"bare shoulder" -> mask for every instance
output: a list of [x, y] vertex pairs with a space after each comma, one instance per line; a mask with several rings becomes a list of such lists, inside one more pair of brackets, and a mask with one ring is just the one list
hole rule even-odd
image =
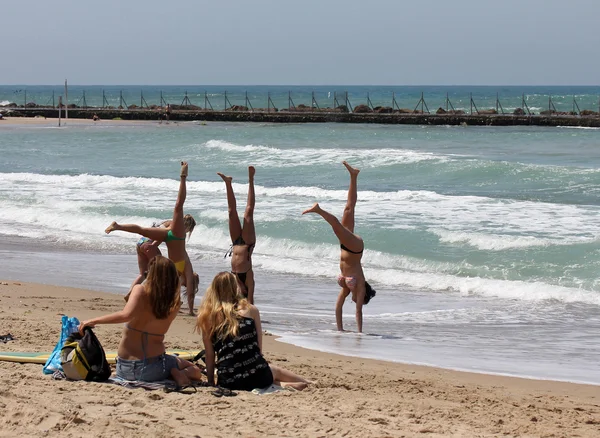
[[255, 319], [260, 316], [259, 312], [257, 307], [253, 305], [248, 303], [244, 308], [239, 310], [238, 314], [244, 317], [249, 317]]
[[248, 309], [249, 314], [253, 319], [257, 319], [255, 318], [260, 317], [260, 313], [258, 309], [255, 305], [251, 304], [249, 304]]

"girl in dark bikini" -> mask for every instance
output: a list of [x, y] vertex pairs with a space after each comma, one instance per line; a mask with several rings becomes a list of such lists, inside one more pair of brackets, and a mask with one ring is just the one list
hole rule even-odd
[[362, 238], [354, 233], [354, 224], [355, 208], [357, 200], [357, 178], [360, 170], [352, 167], [345, 161], [343, 162], [350, 174], [350, 184], [347, 201], [343, 214], [341, 223], [335, 216], [321, 208], [318, 203], [301, 214], [312, 213], [318, 214], [329, 223], [340, 242], [341, 251], [340, 266], [341, 273], [336, 280], [341, 288], [336, 304], [336, 319], [338, 331], [343, 331], [342, 310], [344, 302], [348, 295], [352, 294], [352, 299], [356, 304], [356, 319], [359, 333], [361, 333], [363, 324], [362, 309], [363, 305], [368, 303], [376, 293], [365, 280], [361, 264], [361, 260], [364, 249], [364, 244]]
[[256, 237], [253, 216], [255, 201], [254, 181], [255, 169], [253, 166], [249, 166], [249, 185], [247, 203], [243, 220], [243, 228], [237, 213], [236, 200], [232, 185], [232, 177], [227, 176], [222, 173], [216, 173], [222, 178], [226, 185], [229, 219], [229, 229], [232, 242], [232, 246], [230, 251], [232, 271], [236, 276], [240, 290], [249, 303], [253, 304], [254, 291], [255, 285], [251, 257], [256, 241]]
[[190, 315], [193, 315], [194, 301], [197, 285], [195, 283], [193, 270], [187, 253], [185, 249], [185, 240], [186, 230], [191, 235], [195, 225], [195, 221], [189, 216], [187, 229], [186, 227], [186, 217], [183, 212], [183, 207], [186, 197], [186, 180], [188, 173], [188, 166], [187, 162], [181, 162], [180, 184], [176, 204], [174, 209], [173, 218], [169, 226], [165, 228], [155, 227], [144, 227], [134, 224], [119, 224], [115, 221], [104, 231], [108, 234], [114, 231], [122, 231], [139, 234], [152, 240], [162, 242], [166, 242], [169, 258], [174, 262], [179, 275], [185, 277], [186, 293]]

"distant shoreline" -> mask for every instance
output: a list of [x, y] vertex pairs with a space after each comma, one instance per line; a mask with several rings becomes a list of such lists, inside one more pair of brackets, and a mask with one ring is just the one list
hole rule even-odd
[[[200, 109], [178, 109], [174, 108], [170, 115], [170, 121], [212, 121], [235, 122], [288, 123], [348, 123], [381, 124], [432, 125], [504, 126], [541, 126], [600, 127], [600, 118], [599, 114], [583, 115], [553, 114], [548, 115], [482, 114], [461, 114], [451, 113], [435, 114], [408, 112], [379, 113], [373, 112], [345, 112], [339, 109], [331, 110], [313, 110], [307, 108], [279, 111], [263, 109], [251, 111], [230, 109], [225, 111], [219, 111]], [[95, 113], [102, 120], [159, 120], [164, 117], [164, 110], [159, 107], [154, 109], [139, 108], [131, 109], [83, 108], [68, 108], [69, 119], [92, 119]], [[12, 117], [35, 117], [58, 118], [59, 112], [57, 108], [14, 108], [4, 107], [4, 115]], [[62, 118], [66, 114], [63, 109]]]

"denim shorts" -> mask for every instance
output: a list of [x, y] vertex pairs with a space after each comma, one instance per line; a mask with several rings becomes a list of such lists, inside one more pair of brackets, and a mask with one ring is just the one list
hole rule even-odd
[[117, 358], [116, 375], [120, 378], [132, 381], [136, 380], [149, 382], [163, 380], [171, 378], [171, 370], [178, 367], [178, 361], [175, 356], [164, 353], [160, 355], [142, 360], [128, 360]]

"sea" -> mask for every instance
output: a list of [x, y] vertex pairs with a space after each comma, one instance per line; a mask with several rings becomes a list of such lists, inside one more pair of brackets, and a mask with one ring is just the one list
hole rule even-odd
[[[600, 129], [540, 127], [409, 126], [405, 125], [224, 123], [197, 121], [181, 123], [91, 121], [80, 124], [19, 125], [0, 121], [0, 278], [85, 288], [124, 294], [137, 274], [136, 236], [117, 231], [107, 236], [103, 230], [113, 221], [146, 225], [171, 217], [177, 193], [180, 160], [190, 162], [185, 210], [198, 221], [187, 247], [204, 291], [216, 273], [230, 269], [226, 190], [216, 171], [233, 176], [239, 215], [243, 215], [248, 187], [248, 165], [256, 166], [256, 246], [253, 257], [256, 284], [255, 298], [266, 330], [281, 336], [280, 340], [307, 348], [353, 356], [484, 373], [600, 384], [600, 281]], [[336, 332], [334, 308], [338, 292], [339, 244], [328, 224], [317, 216], [300, 214], [316, 202], [341, 218], [350, 181], [343, 160], [359, 168], [356, 231], [365, 241], [364, 274], [378, 293], [364, 309], [364, 334], [356, 334], [353, 302], [344, 305], [344, 323], [349, 332]], [[424, 95], [470, 102], [470, 93], [491, 106], [497, 97], [513, 97], [517, 106], [524, 95], [532, 107], [543, 108], [550, 96], [558, 110], [567, 109], [574, 98], [596, 106], [600, 87], [447, 87], [422, 87]], [[391, 95], [394, 88], [349, 87], [353, 105], [368, 89], [372, 100]], [[313, 91], [336, 93], [344, 87], [304, 87], [291, 93], [309, 98], [295, 102], [309, 104]], [[192, 87], [150, 87], [176, 103]], [[290, 96], [280, 87], [247, 87], [273, 98], [279, 88], [281, 102]], [[58, 87], [26, 87], [48, 98]], [[397, 100], [410, 88], [418, 101], [422, 91], [416, 87], [398, 87]], [[6, 91], [16, 86], [1, 86], [0, 100], [16, 100]], [[147, 88], [128, 86], [129, 96]], [[245, 87], [227, 87], [241, 95]], [[114, 89], [96, 85], [88, 90]]]

